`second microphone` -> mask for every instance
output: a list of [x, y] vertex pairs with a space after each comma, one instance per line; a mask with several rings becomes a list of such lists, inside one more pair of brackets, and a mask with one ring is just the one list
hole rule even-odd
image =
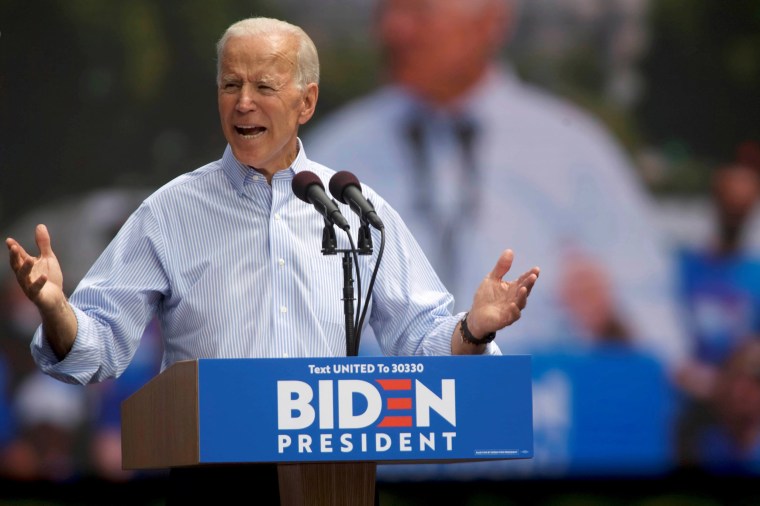
[[361, 185], [357, 177], [349, 171], [339, 171], [333, 175], [329, 183], [329, 188], [332, 195], [337, 201], [350, 206], [353, 211], [358, 214], [360, 218], [379, 230], [384, 229], [384, 224], [376, 212], [372, 203], [363, 196], [361, 189]]

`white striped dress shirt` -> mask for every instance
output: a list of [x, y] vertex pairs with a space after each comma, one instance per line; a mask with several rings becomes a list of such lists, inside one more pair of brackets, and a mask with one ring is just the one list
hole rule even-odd
[[[345, 356], [342, 255], [326, 256], [321, 253], [324, 221], [314, 207], [296, 198], [290, 186], [295, 173], [308, 169], [318, 175], [327, 189], [334, 171], [307, 158], [299, 139], [299, 154], [291, 167], [275, 174], [270, 185], [262, 175], [237, 161], [228, 145], [221, 159], [175, 179], [147, 198], [128, 220], [70, 297], [79, 326], [73, 349], [59, 362], [39, 328], [31, 344], [33, 357], [43, 371], [63, 381], [84, 384], [119, 376], [126, 369], [138, 346], [145, 327], [156, 314], [160, 320], [164, 342], [162, 370], [174, 362], [198, 358], [231, 358]], [[453, 301], [399, 215], [369, 187], [363, 186], [363, 193], [375, 206], [386, 227], [386, 244], [367, 319], [385, 355], [450, 355], [450, 338], [461, 314], [452, 314]], [[359, 257], [363, 302], [378, 253], [381, 234], [373, 229], [374, 254]], [[360, 225], [358, 217], [345, 205], [338, 204], [350, 224], [354, 242]], [[338, 248], [349, 248], [348, 236], [337, 228]], [[500, 349], [491, 343], [486, 353], [498, 354]]]

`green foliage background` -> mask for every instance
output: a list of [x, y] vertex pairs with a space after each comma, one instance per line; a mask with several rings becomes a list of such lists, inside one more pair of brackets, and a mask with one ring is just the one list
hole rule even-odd
[[[235, 20], [254, 15], [281, 17], [305, 26], [320, 49], [323, 71], [319, 111], [307, 128], [314, 128], [322, 115], [367, 90], [381, 79], [378, 52], [372, 41], [369, 24], [373, 0], [223, 0], [153, 1], [43, 0], [32, 3], [19, 0], [3, 0], [0, 11], [0, 227], [8, 226], [17, 217], [42, 203], [109, 185], [156, 187], [172, 177], [218, 157], [224, 144], [218, 124], [214, 90], [215, 42], [225, 27]], [[587, 27], [576, 27], [564, 53], [547, 57], [526, 41], [537, 21], [527, 9], [515, 39], [503, 55], [513, 62], [523, 77], [580, 103], [608, 124], [638, 163], [641, 153], [655, 154], [661, 165], [654, 177], [642, 170], [642, 175], [653, 191], [663, 194], [696, 193], [704, 191], [709, 170], [716, 162], [731, 157], [734, 146], [744, 139], [760, 139], [760, 0], [657, 0], [651, 2], [646, 21], [650, 43], [637, 65], [643, 90], [636, 102], [623, 106], [609, 99], [604, 80], [614, 59], [609, 56], [605, 38], [620, 22], [612, 16]]]

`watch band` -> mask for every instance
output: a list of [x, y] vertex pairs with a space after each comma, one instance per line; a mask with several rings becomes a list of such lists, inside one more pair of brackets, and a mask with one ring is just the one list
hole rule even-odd
[[460, 322], [460, 335], [463, 342], [478, 345], [487, 344], [493, 341], [496, 337], [496, 333], [492, 332], [481, 338], [476, 338], [470, 331], [467, 325], [467, 318], [470, 312], [466, 312], [464, 316]]

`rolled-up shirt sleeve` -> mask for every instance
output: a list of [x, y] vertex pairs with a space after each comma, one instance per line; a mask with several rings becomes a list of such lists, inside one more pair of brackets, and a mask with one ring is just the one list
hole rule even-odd
[[70, 302], [77, 320], [77, 333], [72, 349], [62, 361], [58, 359], [48, 343], [42, 325], [38, 328], [31, 342], [32, 355], [39, 368], [47, 374], [67, 383], [88, 384], [119, 376], [127, 368], [139, 344], [144, 331], [169, 288], [163, 256], [162, 240], [159, 225], [148, 208], [143, 204], [127, 221], [115, 238], [98, 259], [70, 297]]
[[[377, 278], [378, 282], [373, 291], [373, 308], [370, 323], [381, 349], [385, 355], [425, 355], [429, 356], [450, 355], [452, 334], [465, 313], [453, 314], [454, 299], [442, 283], [411, 233], [394, 209], [375, 196], [378, 212], [384, 221], [386, 237], [386, 243]], [[488, 343], [484, 355], [500, 355], [501, 351], [495, 342]]]

